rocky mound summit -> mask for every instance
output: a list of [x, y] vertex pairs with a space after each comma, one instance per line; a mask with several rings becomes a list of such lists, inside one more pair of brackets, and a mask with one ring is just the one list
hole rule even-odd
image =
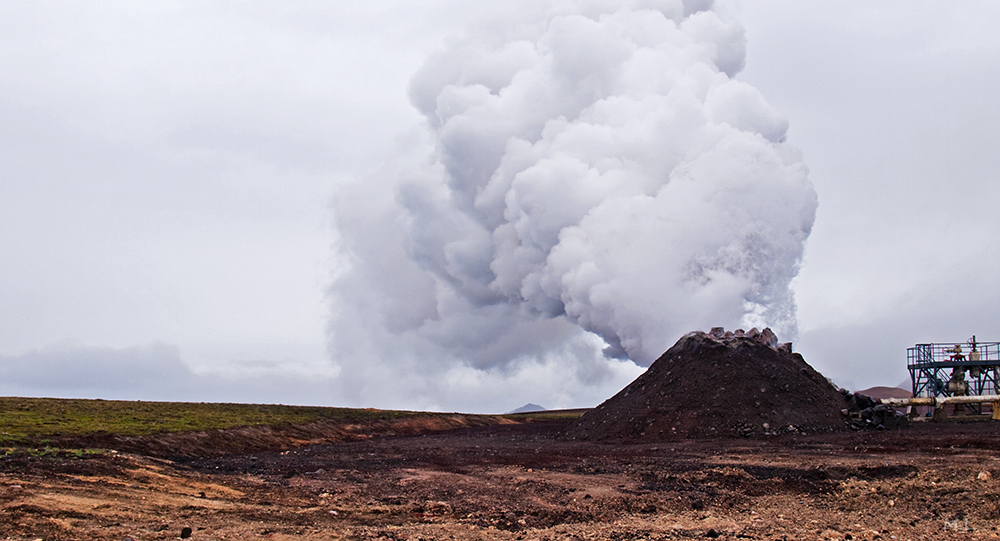
[[620, 392], [583, 416], [566, 430], [565, 436], [572, 439], [623, 442], [651, 442], [694, 437], [751, 437], [788, 432], [811, 432], [845, 429], [841, 411], [845, 406], [844, 397], [827, 379], [805, 362], [801, 355], [792, 352], [791, 343], [779, 344], [771, 329], [728, 332], [716, 327], [708, 333], [698, 331], [687, 334], [650, 366], [648, 370]]

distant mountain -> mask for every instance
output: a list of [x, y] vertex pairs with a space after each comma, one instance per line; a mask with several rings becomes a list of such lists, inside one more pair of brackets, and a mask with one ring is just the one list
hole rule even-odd
[[870, 388], [858, 391], [857, 392], [871, 397], [876, 399], [891, 398], [910, 398], [912, 395], [911, 391], [905, 389], [894, 387], [876, 386]]
[[529, 403], [507, 413], [511, 414], [522, 413], [529, 413], [534, 412], [547, 411], [547, 409], [542, 406], [533, 403]]
[[[896, 398], [908, 398], [912, 397], [912, 391], [899, 387], [876, 386], [863, 390], [857, 391], [857, 393], [866, 395], [875, 399]], [[917, 413], [922, 416], [927, 414], [933, 409], [925, 406], [916, 406]], [[898, 412], [905, 413], [907, 409], [906, 407], [896, 407]]]

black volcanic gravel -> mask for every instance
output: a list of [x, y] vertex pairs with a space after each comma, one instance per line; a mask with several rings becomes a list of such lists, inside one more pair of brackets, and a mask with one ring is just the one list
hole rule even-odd
[[652, 364], [648, 370], [616, 395], [582, 417], [562, 434], [571, 439], [611, 442], [652, 442], [694, 437], [755, 437], [793, 432], [825, 432], [844, 429], [845, 425], [840, 410], [846, 407], [844, 398], [828, 380], [805, 362], [801, 355], [791, 352], [791, 344], [779, 346], [768, 329], [761, 334], [751, 331], [750, 336], [735, 336], [713, 330], [712, 334], [697, 332], [687, 334]]

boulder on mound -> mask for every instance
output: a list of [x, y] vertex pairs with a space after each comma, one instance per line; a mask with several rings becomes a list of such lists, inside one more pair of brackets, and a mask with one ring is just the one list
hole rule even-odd
[[650, 366], [648, 370], [620, 392], [583, 416], [565, 431], [564, 436], [574, 439], [622, 442], [649, 442], [694, 437], [716, 436], [727, 437], [737, 436], [750, 437], [788, 432], [832, 431], [845, 428], [841, 412], [845, 399], [828, 380], [805, 362], [801, 355], [791, 352], [791, 343], [779, 344], [771, 329], [729, 332], [715, 327], [710, 333], [694, 332], [687, 334]]

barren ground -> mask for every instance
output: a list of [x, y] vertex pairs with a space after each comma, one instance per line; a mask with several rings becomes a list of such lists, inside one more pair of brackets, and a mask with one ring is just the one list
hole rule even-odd
[[19, 451], [0, 460], [0, 539], [174, 540], [188, 527], [194, 540], [234, 539], [539, 540], [574, 539], [630, 540], [635, 539], [993, 539], [1000, 533], [1000, 422], [922, 423], [904, 430], [780, 436], [763, 439], [687, 440], [674, 443], [619, 446], [558, 440], [555, 435], [569, 423], [563, 420], [464, 428], [441, 433], [378, 437], [237, 456], [168, 460], [127, 453], [51, 453], [42, 457]]

